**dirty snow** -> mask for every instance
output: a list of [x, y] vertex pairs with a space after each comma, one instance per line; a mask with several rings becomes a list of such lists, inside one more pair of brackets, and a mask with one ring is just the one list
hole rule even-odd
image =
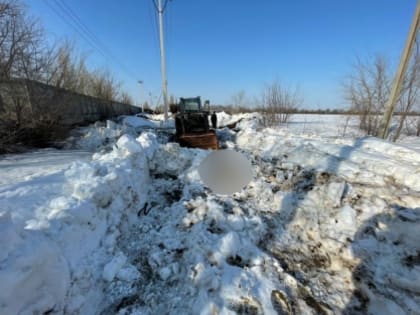
[[201, 181], [197, 168], [210, 152], [197, 149], [180, 148], [176, 143], [168, 143], [168, 134], [158, 128], [138, 129], [144, 123], [143, 118], [136, 117], [87, 128], [68, 142], [80, 151], [47, 151], [29, 155], [5, 156], [0, 161], [0, 280], [0, 314], [297, 314], [420, 314], [420, 294], [420, 140], [408, 137], [397, 145], [371, 137], [360, 137], [354, 123], [349, 122], [345, 131], [339, 117], [314, 116], [296, 117], [287, 125], [263, 129], [259, 125], [259, 114], [223, 115], [218, 118], [222, 125], [238, 122], [235, 131], [225, 128], [218, 130], [222, 147], [236, 150], [247, 156], [253, 167], [254, 178], [243, 190], [230, 196], [214, 194]]

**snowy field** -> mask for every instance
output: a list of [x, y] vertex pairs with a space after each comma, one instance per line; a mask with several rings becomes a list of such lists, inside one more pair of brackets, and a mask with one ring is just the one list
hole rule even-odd
[[253, 180], [241, 191], [230, 196], [214, 194], [200, 180], [197, 168], [210, 151], [182, 148], [169, 141], [168, 128], [173, 127], [173, 120], [163, 124], [159, 115], [147, 120], [136, 117], [127, 117], [82, 129], [68, 143], [69, 150], [42, 150], [25, 154], [0, 156], [0, 314], [119, 314], [420, 314], [420, 138], [406, 137], [396, 144], [370, 137], [361, 137], [356, 118], [336, 115], [296, 115], [288, 124], [273, 128], [260, 128], [257, 114], [228, 115], [220, 112], [218, 122], [223, 126], [239, 121], [234, 130], [224, 128], [217, 131], [223, 147], [241, 152], [252, 162]]

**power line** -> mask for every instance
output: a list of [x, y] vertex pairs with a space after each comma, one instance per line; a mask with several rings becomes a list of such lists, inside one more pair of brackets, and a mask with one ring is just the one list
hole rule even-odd
[[91, 31], [81, 19], [74, 11], [74, 10], [62, 0], [58, 0], [62, 5], [63, 8], [67, 10], [70, 14], [70, 15], [74, 17], [73, 19], [84, 31], [97, 45], [98, 46], [125, 71], [131, 75], [133, 75], [133, 73], [122, 63], [118, 60], [102, 41]]
[[72, 17], [73, 20], [85, 34], [92, 39], [96, 46], [100, 48], [107, 55], [109, 59], [113, 60], [115, 64], [116, 64], [127, 74], [136, 79], [137, 76], [132, 72], [117, 58], [113, 54], [101, 40], [91, 31], [81, 19], [63, 0], [59, 0], [60, 2], [55, 1], [59, 6], [61, 1], [61, 8], [69, 12], [68, 16]]
[[73, 29], [93, 48], [98, 52], [105, 58], [112, 61], [117, 65], [127, 74], [133, 78], [137, 80], [137, 76], [132, 72], [110, 52], [110, 51], [99, 39], [86, 25], [76, 13], [62, 0], [57, 1], [53, 2], [55, 6], [49, 1], [45, 0], [45, 2], [65, 23]]
[[70, 18], [69, 15], [62, 11], [57, 9], [58, 7], [53, 6], [51, 3], [46, 0], [45, 0], [46, 4], [60, 17], [63, 21], [80, 35], [84, 40], [90, 44], [90, 46], [100, 53], [104, 58], [108, 58], [108, 57], [104, 51], [99, 47], [96, 46], [86, 34], [83, 30], [81, 30], [72, 23]]
[[91, 45], [92, 47], [93, 48], [102, 54], [103, 54], [104, 57], [106, 57], [103, 52], [99, 50], [92, 44], [88, 38], [86, 38], [84, 34], [80, 32], [77, 28], [74, 28], [74, 27], [68, 19], [58, 10], [49, 2], [46, 0], [45, 1], [45, 2], [52, 11], [61, 19], [68, 25], [76, 31], [79, 35], [81, 37]]
[[84, 33], [85, 34], [91, 39], [104, 51], [106, 50], [99, 40], [87, 27], [79, 17], [64, 1], [60, 0], [59, 1], [55, 0], [57, 1], [55, 3], [59, 5], [64, 13], [73, 20]]
[[166, 45], [166, 54], [167, 64], [167, 68], [169, 68], [168, 65], [170, 66], [171, 47], [170, 42], [171, 35], [172, 35], [170, 31], [171, 29], [170, 22], [169, 24], [170, 19], [171, 11], [172, 10], [168, 9], [166, 15], [164, 16], [165, 22], [164, 27], [165, 31], [164, 33]]
[[[152, 8], [154, 7], [150, 7], [149, 14], [151, 25], [154, 34], [153, 36], [155, 47], [156, 50], [159, 51], [159, 40], [158, 27], [157, 16], [156, 11]], [[153, 4], [153, 1], [152, 2]]]

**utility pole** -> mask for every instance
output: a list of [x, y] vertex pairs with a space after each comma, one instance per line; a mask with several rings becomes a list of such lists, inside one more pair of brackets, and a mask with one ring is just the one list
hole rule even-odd
[[397, 101], [401, 93], [402, 85], [407, 68], [412, 52], [413, 47], [416, 39], [419, 27], [420, 21], [420, 0], [418, 0], [415, 12], [406, 43], [403, 51], [398, 69], [394, 79], [391, 91], [381, 123], [380, 128], [380, 136], [383, 140], [387, 137], [389, 125], [394, 111], [396, 106]]
[[158, 4], [157, 8], [159, 19], [159, 26], [160, 48], [161, 65], [162, 83], [162, 92], [164, 104], [164, 120], [166, 121], [168, 118], [168, 99], [167, 88], [166, 69], [165, 56], [164, 45], [163, 22], [163, 16], [164, 10], [167, 4], [167, 2], [170, 0], [166, 0], [165, 5], [163, 8], [162, 5], [162, 0], [158, 0]]
[[140, 102], [142, 110], [142, 114], [144, 111], [144, 100], [142, 103], [142, 100], [141, 100], [144, 93], [143, 92], [143, 87], [144, 81], [142, 80], [138, 80], [138, 82], [140, 86]]

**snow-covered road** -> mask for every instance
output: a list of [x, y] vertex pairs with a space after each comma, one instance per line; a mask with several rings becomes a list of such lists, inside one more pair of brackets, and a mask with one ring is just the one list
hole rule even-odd
[[73, 162], [80, 160], [88, 160], [92, 156], [92, 152], [81, 150], [69, 150], [65, 151], [52, 149], [45, 149], [23, 154], [11, 154], [5, 155], [0, 158], [0, 186], [7, 186], [14, 182], [19, 183], [31, 180], [37, 177], [47, 176], [61, 171], [65, 169]]
[[[210, 151], [183, 148], [168, 142], [166, 136], [152, 131], [139, 132], [138, 127], [151, 125], [134, 116], [121, 125], [112, 123], [87, 129], [77, 146], [99, 151], [91, 157], [82, 152], [77, 162], [68, 164], [64, 155], [62, 161], [37, 167], [34, 159], [22, 160], [20, 168], [12, 168], [13, 160], [0, 162], [0, 172], [4, 173], [0, 187], [0, 246], [3, 250], [0, 257], [0, 284], [0, 314], [30, 314], [34, 312], [56, 314], [388, 314], [420, 314], [420, 153], [416, 150], [420, 142], [413, 139], [401, 146], [373, 138], [353, 138], [357, 132], [351, 129], [334, 136], [340, 126], [326, 128], [322, 135], [322, 121], [297, 123], [274, 129], [260, 129], [257, 115], [245, 114], [233, 117], [223, 113], [219, 120], [230, 123], [241, 119], [236, 132], [226, 129], [219, 132], [223, 147], [240, 151], [252, 162], [254, 175], [250, 184], [241, 191], [230, 196], [213, 194], [201, 181], [196, 168]], [[30, 182], [36, 194], [20, 188]]]

